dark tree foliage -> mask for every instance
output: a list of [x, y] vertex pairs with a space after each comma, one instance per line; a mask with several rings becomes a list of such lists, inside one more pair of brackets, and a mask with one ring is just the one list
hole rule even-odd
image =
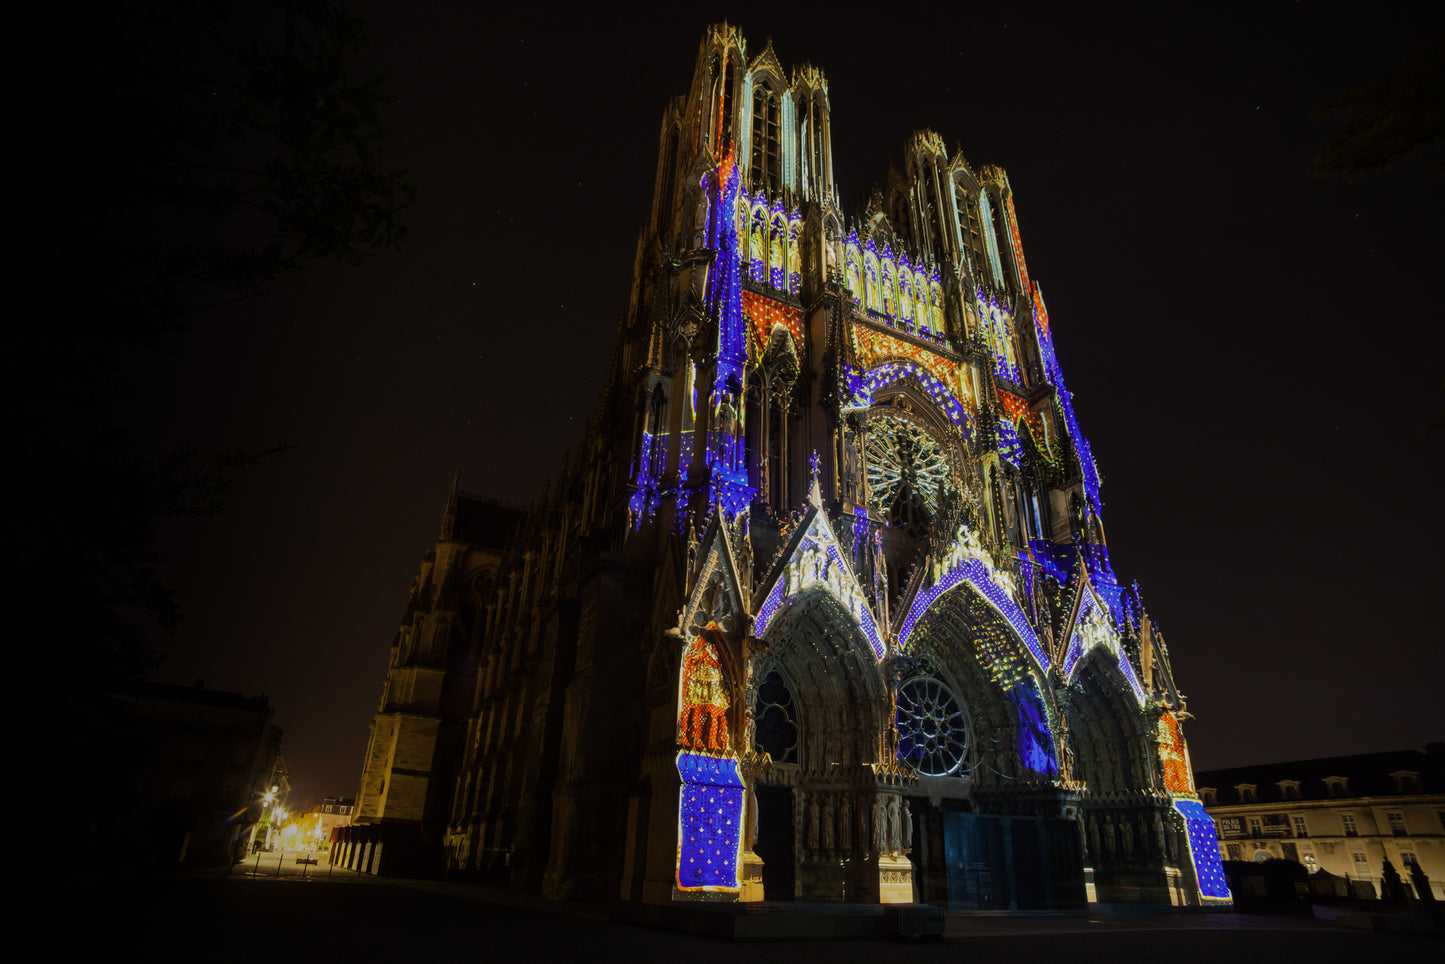
[[15, 484], [3, 535], [17, 572], [10, 584], [20, 625], [16, 646], [22, 713], [44, 713], [65, 754], [36, 749], [23, 762], [70, 783], [83, 779], [76, 766], [106, 767], [104, 721], [108, 693], [156, 666], [155, 635], [173, 629], [181, 613], [157, 571], [155, 524], [165, 517], [214, 515], [238, 475], [285, 448], [264, 444], [250, 451], [157, 445], [155, 425], [137, 424], [147, 398], [188, 330], [211, 323], [215, 306], [260, 297], [312, 262], [358, 263], [405, 240], [404, 212], [416, 201], [416, 181], [408, 172], [387, 167], [382, 156], [385, 75], [353, 80], [347, 69], [368, 41], [364, 23], [332, 0], [172, 1], [85, 7], [37, 5], [15, 12], [19, 52], [10, 62], [17, 256], [12, 261], [20, 313], [9, 337], [13, 371], [6, 381]]
[[1438, 156], [1439, 149], [1445, 142], [1445, 40], [1436, 40], [1417, 51], [1404, 62], [1362, 89], [1347, 92], [1320, 104], [1319, 112], [1339, 118], [1340, 126], [1319, 151], [1312, 165], [1317, 176], [1353, 178], [1360, 175], [1377, 173], [1414, 158], [1436, 155], [1428, 170], [1432, 178], [1445, 173], [1445, 159]]

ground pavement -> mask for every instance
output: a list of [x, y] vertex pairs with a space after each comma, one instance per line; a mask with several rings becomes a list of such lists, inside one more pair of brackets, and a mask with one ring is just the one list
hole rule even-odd
[[1359, 962], [1368, 960], [1435, 958], [1443, 944], [1435, 939], [1410, 935], [1344, 931], [1315, 920], [1217, 914], [1177, 914], [1022, 917], [950, 915], [944, 940], [906, 945], [886, 938], [817, 942], [740, 943], [610, 921], [606, 904], [557, 904], [502, 889], [443, 882], [402, 882], [365, 877], [326, 877], [323, 860], [321, 876], [186, 876], [122, 882], [93, 876], [54, 896], [85, 924], [65, 931], [69, 951], [145, 956], [150, 961], [276, 962], [325, 960], [431, 962], [484, 953], [491, 961], [613, 961], [754, 964], [808, 961], [877, 963], [879, 956], [906, 953], [910, 963], [965, 960], [970, 964], [1065, 960], [1072, 964], [1136, 959], [1165, 963], [1196, 961], [1229, 964], [1251, 961]]

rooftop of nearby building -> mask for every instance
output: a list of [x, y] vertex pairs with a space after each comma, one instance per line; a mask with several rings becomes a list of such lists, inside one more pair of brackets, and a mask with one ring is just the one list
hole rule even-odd
[[[1216, 805], [1228, 805], [1375, 796], [1392, 796], [1416, 793], [1445, 793], [1445, 743], [1430, 743], [1420, 750], [1402, 750], [1284, 762], [1196, 772], [1195, 783], [1201, 790], [1214, 789]], [[1253, 798], [1246, 792], [1252, 786]]]
[[116, 693], [118, 697], [135, 700], [151, 700], [239, 710], [265, 710], [269, 708], [269, 698], [264, 694], [248, 698], [239, 692], [220, 691], [205, 688], [203, 681], [199, 680], [190, 686], [143, 681], [133, 683]]

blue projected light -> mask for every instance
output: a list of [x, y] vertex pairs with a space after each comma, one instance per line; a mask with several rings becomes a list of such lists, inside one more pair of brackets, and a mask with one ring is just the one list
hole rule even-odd
[[679, 844], [677, 866], [677, 886], [683, 890], [735, 890], [739, 887], [738, 872], [745, 793], [737, 762], [733, 759], [683, 751], [678, 754], [677, 765], [682, 782], [679, 809]]
[[1016, 424], [1004, 417], [997, 418], [998, 450], [1001, 457], [1016, 469], [1022, 465], [1023, 450]]
[[1231, 896], [1222, 867], [1215, 825], [1200, 802], [1189, 800], [1176, 800], [1174, 804], [1176, 810], [1185, 820], [1190, 851], [1200, 892], [1206, 900], [1229, 901]]
[[994, 581], [986, 564], [978, 558], [965, 557], [929, 589], [919, 592], [913, 602], [899, 632], [899, 645], [905, 644], [917, 623], [937, 599], [962, 582], [967, 582], [997, 611], [1005, 618], [1033, 656], [1038, 666], [1047, 673], [1052, 663], [1023, 611], [1012, 597]]
[[1101, 510], [1099, 495], [1100, 480], [1089, 443], [1082, 431], [1072, 405], [1072, 395], [1067, 388], [1055, 353], [1041, 292], [1036, 289], [1037, 314], [1036, 319], [1036, 328], [1047, 380], [1055, 386], [1058, 403], [1069, 435], [1079, 462], [1085, 489], [1095, 513]]
[[1009, 693], [1017, 708], [1018, 718], [1018, 752], [1023, 765], [1039, 773], [1054, 774], [1058, 769], [1054, 744], [1041, 698], [1032, 684], [1028, 682], [1022, 682]]
[[965, 409], [947, 385], [924, 366], [912, 361], [891, 361], [879, 365], [865, 373], [845, 364], [843, 376], [850, 407], [867, 407], [872, 405], [875, 393], [907, 376], [911, 375], [951, 421], [961, 429], [965, 440], [972, 438], [972, 429]]
[[[852, 573], [852, 569], [824, 517], [819, 513], [811, 524], [808, 535], [817, 544], [823, 547], [832, 566], [843, 575], [845, 581], [844, 596], [852, 598], [843, 598], [823, 579], [807, 584], [803, 589], [818, 587], [828, 592], [854, 620], [867, 640], [875, 657], [881, 660], [887, 650], [876, 621], [863, 593]], [[764, 636], [770, 624], [785, 603], [799, 594], [788, 596], [786, 592], [788, 579], [785, 572], [778, 577], [755, 615], [753, 633], [760, 638]], [[800, 542], [798, 548], [805, 544]]]

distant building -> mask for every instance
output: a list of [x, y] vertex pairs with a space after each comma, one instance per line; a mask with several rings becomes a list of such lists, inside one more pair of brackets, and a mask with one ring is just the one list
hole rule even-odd
[[354, 807], [354, 798], [343, 798], [328, 796], [322, 803], [313, 805], [307, 813], [301, 818], [297, 846], [307, 849], [329, 850], [340, 829], [350, 826]]
[[441, 871], [443, 836], [451, 810], [480, 658], [483, 607], [490, 598], [502, 550], [523, 517], [521, 510], [461, 493], [454, 479], [436, 544], [427, 554], [411, 590], [403, 619], [392, 644], [390, 661], [378, 709], [372, 719], [367, 751], [349, 830], [339, 838], [355, 845], [343, 856], [357, 869], [401, 875]]
[[119, 730], [134, 753], [128, 784], [101, 804], [124, 814], [118, 843], [143, 863], [161, 866], [177, 864], [202, 865], [227, 862], [238, 843], [243, 849], [254, 825], [261, 818], [260, 797], [274, 785], [281, 787], [280, 800], [289, 786], [281, 753], [282, 730], [273, 724], [274, 708], [265, 696], [250, 697], [203, 688], [199, 683], [191, 687], [146, 682], [113, 697], [120, 713]]
[[1239, 861], [1281, 859], [1297, 861], [1312, 873], [1322, 871], [1354, 881], [1369, 881], [1377, 894], [1386, 859], [1409, 885], [1411, 869], [1417, 863], [1428, 878], [1436, 898], [1445, 897], [1445, 743], [1431, 743], [1423, 750], [1407, 750], [1262, 765], [1195, 773], [1199, 794], [1217, 826], [1221, 858]]

